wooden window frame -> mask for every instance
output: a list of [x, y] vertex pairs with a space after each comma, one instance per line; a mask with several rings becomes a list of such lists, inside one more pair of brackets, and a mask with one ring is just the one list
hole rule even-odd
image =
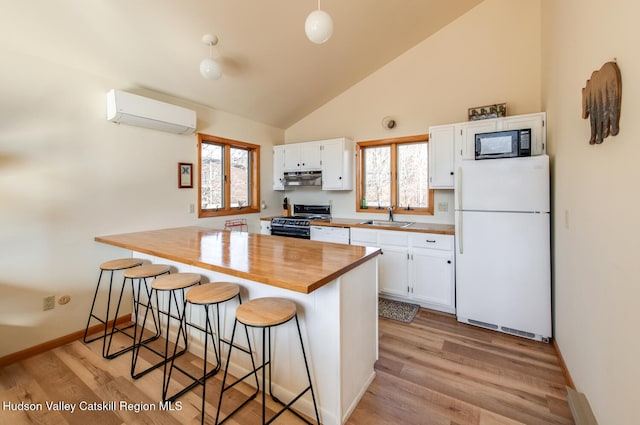
[[429, 138], [427, 133], [420, 135], [365, 141], [356, 143], [356, 212], [377, 213], [381, 213], [388, 214], [388, 207], [377, 208], [370, 205], [365, 209], [361, 208], [361, 202], [364, 191], [365, 180], [363, 175], [364, 169], [364, 160], [363, 149], [371, 147], [376, 147], [389, 146], [391, 149], [390, 157], [391, 169], [391, 201], [394, 206], [393, 211], [394, 214], [434, 215], [434, 189], [429, 189], [429, 208], [412, 208], [408, 210], [405, 208], [398, 208], [397, 203], [398, 198], [397, 183], [397, 146], [402, 144], [415, 143], [428, 143]]
[[[198, 134], [198, 216], [200, 218], [235, 215], [260, 212], [260, 145], [199, 133]], [[202, 143], [214, 144], [223, 146], [224, 150], [224, 189], [223, 187], [224, 207], [217, 209], [202, 209]], [[231, 169], [230, 158], [230, 151], [232, 147], [248, 150], [249, 154], [250, 169], [250, 205], [243, 207], [231, 207], [230, 191], [231, 183], [229, 178]]]

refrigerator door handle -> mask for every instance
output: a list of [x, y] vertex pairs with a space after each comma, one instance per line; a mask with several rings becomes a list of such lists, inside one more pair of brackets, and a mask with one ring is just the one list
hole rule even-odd
[[458, 211], [458, 225], [456, 229], [456, 234], [458, 238], [458, 246], [459, 254], [463, 254], [463, 230], [462, 223], [463, 225], [462, 211]]
[[456, 233], [458, 238], [458, 246], [459, 254], [463, 254], [462, 232], [463, 232], [462, 226], [463, 222], [462, 213], [462, 168], [463, 167], [459, 166], [457, 171], [457, 188], [456, 188], [458, 200], [458, 207], [457, 205], [458, 213], [458, 224], [456, 229]]
[[457, 180], [457, 188], [458, 205], [457, 209], [462, 211], [462, 167], [460, 166], [458, 167]]

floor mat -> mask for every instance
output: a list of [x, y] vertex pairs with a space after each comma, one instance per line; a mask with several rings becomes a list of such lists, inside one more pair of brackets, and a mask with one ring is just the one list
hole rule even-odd
[[397, 301], [379, 297], [378, 311], [380, 316], [391, 319], [407, 323], [411, 322], [419, 310], [420, 305]]

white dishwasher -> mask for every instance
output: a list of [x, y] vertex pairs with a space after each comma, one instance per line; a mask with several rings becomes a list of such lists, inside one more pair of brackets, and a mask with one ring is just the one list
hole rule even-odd
[[339, 243], [345, 244], [349, 244], [350, 240], [350, 229], [341, 227], [321, 226], [310, 226], [310, 239], [317, 241]]

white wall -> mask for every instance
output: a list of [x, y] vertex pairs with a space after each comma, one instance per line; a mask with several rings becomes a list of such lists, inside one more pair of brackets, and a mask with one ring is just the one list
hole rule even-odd
[[[177, 189], [177, 162], [192, 162], [197, 172], [197, 135], [178, 135], [107, 122], [105, 118], [105, 93], [112, 88], [123, 89], [195, 109], [198, 115], [198, 131], [262, 145], [261, 165], [265, 177], [261, 183], [261, 193], [269, 208], [261, 214], [274, 215], [279, 212], [279, 200], [271, 189], [272, 146], [283, 142], [284, 131], [221, 112], [136, 89], [128, 83], [90, 74], [34, 57], [37, 52], [26, 52], [0, 47], [3, 63], [0, 72], [3, 90], [0, 106], [0, 223], [0, 356], [5, 355], [83, 329], [85, 325], [100, 262], [123, 255], [124, 251], [94, 242], [93, 236], [176, 226], [193, 225], [221, 227], [225, 218], [199, 219], [188, 211], [189, 204], [197, 204], [197, 189]], [[45, 295], [71, 295], [72, 303], [42, 312], [42, 300]], [[258, 214], [246, 215], [252, 231], [259, 231]], [[48, 44], [45, 49], [56, 49]]]
[[[542, 4], [543, 66], [543, 104], [549, 116], [548, 139], [553, 162], [553, 199], [555, 310], [555, 337], [578, 390], [585, 393], [600, 424], [640, 424], [640, 366], [640, 345], [637, 326], [640, 307], [640, 234], [638, 223], [640, 169], [637, 164], [640, 153], [640, 124], [637, 119], [640, 109], [640, 58], [637, 45], [640, 34], [637, 18], [640, 14], [640, 5], [632, 0], [602, 2], [594, 0], [544, 0]], [[581, 119], [581, 90], [591, 73], [615, 57], [620, 68], [622, 77], [622, 103], [619, 135], [607, 138], [601, 145], [589, 145], [590, 128], [588, 120]]]
[[[429, 126], [467, 120], [467, 108], [475, 106], [507, 102], [509, 115], [521, 114], [540, 111], [540, 19], [539, 1], [486, 0], [472, 10], [351, 88], [286, 130], [286, 142], [293, 142], [345, 136], [360, 141], [428, 133]], [[368, 218], [370, 214], [355, 213], [355, 192], [325, 192], [309, 190], [293, 190], [285, 194], [296, 203], [324, 202], [332, 201], [334, 216]], [[453, 196], [450, 190], [438, 190], [435, 195], [435, 204], [446, 202], [450, 208], [447, 213], [436, 212], [434, 216], [401, 216], [405, 220], [453, 223]], [[381, 123], [384, 116], [394, 116], [399, 125], [392, 131], [383, 129]]]

